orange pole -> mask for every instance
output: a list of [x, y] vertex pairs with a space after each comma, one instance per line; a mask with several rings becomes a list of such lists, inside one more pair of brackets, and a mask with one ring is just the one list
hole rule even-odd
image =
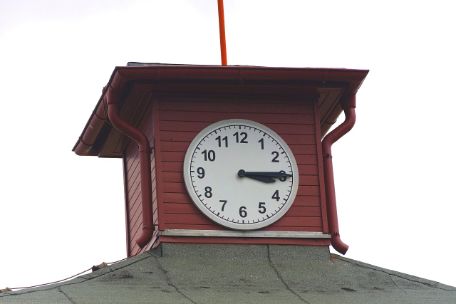
[[225, 66], [227, 65], [227, 57], [226, 46], [224, 16], [224, 11], [223, 0], [218, 0], [218, 5], [219, 25], [220, 41], [221, 59], [222, 65]]

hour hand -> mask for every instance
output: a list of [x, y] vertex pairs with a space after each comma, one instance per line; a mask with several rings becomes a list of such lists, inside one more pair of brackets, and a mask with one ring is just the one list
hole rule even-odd
[[241, 177], [246, 177], [267, 183], [273, 183], [275, 182], [275, 178], [283, 179], [284, 180], [288, 177], [290, 177], [293, 175], [289, 174], [288, 174], [283, 171], [276, 172], [260, 171], [259, 172], [253, 171], [246, 171], [242, 169], [241, 168], [238, 172], [238, 176]]

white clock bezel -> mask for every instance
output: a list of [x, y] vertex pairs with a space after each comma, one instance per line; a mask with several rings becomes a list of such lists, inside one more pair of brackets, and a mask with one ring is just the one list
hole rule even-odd
[[[266, 227], [278, 221], [289, 209], [293, 203], [296, 197], [299, 184], [299, 174], [297, 162], [291, 150], [287, 144], [275, 131], [264, 125], [250, 120], [242, 119], [229, 119], [216, 122], [206, 127], [197, 134], [193, 139], [186, 152], [183, 165], [183, 175], [186, 188], [193, 202], [203, 214], [213, 221], [225, 227], [237, 230], [254, 230]], [[192, 186], [191, 168], [192, 156], [202, 140], [215, 130], [225, 126], [238, 124], [253, 127], [269, 135], [283, 150], [286, 154], [291, 166], [292, 175], [292, 187], [286, 202], [277, 213], [275, 213], [270, 217], [260, 222], [254, 223], [237, 223], [228, 221], [218, 216], [206, 207], [195, 192]]]

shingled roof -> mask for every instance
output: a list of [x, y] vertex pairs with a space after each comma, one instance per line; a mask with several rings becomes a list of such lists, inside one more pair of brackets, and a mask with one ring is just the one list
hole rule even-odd
[[28, 289], [0, 295], [0, 303], [174, 303], [263, 303], [309, 303], [313, 304], [328, 303], [456, 303], [456, 288], [431, 281], [330, 254], [327, 247], [280, 246], [276, 245], [207, 245], [163, 244], [158, 248], [64, 283], [33, 289]]

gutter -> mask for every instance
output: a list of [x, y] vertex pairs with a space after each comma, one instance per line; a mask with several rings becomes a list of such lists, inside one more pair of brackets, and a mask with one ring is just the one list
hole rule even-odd
[[115, 89], [109, 84], [105, 91], [103, 102], [107, 107], [107, 116], [113, 127], [134, 141], [138, 145], [138, 149], [140, 156], [140, 181], [142, 204], [142, 233], [140, 237], [135, 242], [142, 248], [151, 240], [154, 230], [152, 204], [152, 192], [151, 171], [150, 144], [148, 138], [144, 133], [127, 122], [120, 117], [116, 96], [120, 96], [114, 92]]
[[341, 104], [345, 114], [345, 121], [324, 137], [322, 145], [324, 168], [325, 188], [327, 200], [327, 213], [331, 238], [331, 244], [333, 248], [341, 254], [345, 254], [350, 247], [342, 241], [340, 237], [337, 212], [333, 169], [331, 147], [333, 143], [334, 143], [351, 130], [355, 123], [356, 119], [356, 114], [355, 110], [356, 106], [356, 100], [355, 95], [351, 95], [346, 101]]

